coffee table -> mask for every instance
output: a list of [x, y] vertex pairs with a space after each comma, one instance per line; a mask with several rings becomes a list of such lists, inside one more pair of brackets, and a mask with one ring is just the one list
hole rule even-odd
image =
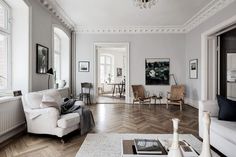
[[[107, 134], [103, 133], [105, 134], [88, 134], [79, 151], [77, 152], [76, 157], [166, 157], [166, 155], [150, 155], [146, 156], [136, 155], [123, 155], [122, 152], [122, 146], [121, 144], [123, 140], [132, 140], [136, 138], [158, 139], [161, 141], [167, 140], [171, 140], [172, 138], [172, 134]], [[184, 140], [188, 143], [199, 153], [201, 152], [202, 142], [192, 135], [190, 134], [180, 134], [179, 136], [180, 140]], [[221, 157], [213, 151], [212, 152], [212, 156], [215, 157]]]

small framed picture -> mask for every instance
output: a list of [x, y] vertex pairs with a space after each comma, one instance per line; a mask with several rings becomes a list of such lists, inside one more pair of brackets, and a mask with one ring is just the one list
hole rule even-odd
[[89, 68], [90, 64], [89, 66], [90, 62], [88, 61], [79, 61], [79, 72], [89, 72], [89, 69], [90, 67]]
[[122, 68], [117, 68], [117, 77], [121, 77], [122, 75]]
[[198, 59], [193, 59], [189, 61], [189, 75], [190, 79], [197, 79], [198, 77]]
[[19, 91], [13, 91], [13, 93], [14, 97], [21, 96], [22, 96], [22, 94], [21, 90], [17, 90]]
[[49, 53], [49, 48], [46, 47], [42, 45], [38, 44], [36, 44], [36, 73], [41, 74], [46, 74], [46, 73], [48, 69]]

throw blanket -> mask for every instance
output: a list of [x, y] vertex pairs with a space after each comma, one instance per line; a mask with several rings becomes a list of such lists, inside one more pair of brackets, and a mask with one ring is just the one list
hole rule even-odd
[[77, 100], [75, 99], [67, 99], [61, 106], [61, 114], [75, 113], [79, 113], [80, 117], [80, 123], [81, 131], [81, 135], [83, 135], [91, 130], [95, 127], [95, 124], [92, 112], [85, 106], [80, 106], [74, 105]]

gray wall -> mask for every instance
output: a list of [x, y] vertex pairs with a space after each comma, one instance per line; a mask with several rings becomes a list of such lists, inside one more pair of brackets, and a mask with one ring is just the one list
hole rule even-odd
[[[235, 15], [236, 15], [236, 2], [233, 2], [232, 4], [216, 14], [206, 21], [190, 32], [186, 34], [186, 44], [185, 42], [186, 48], [186, 70], [187, 74], [186, 77], [187, 93], [186, 91], [187, 97], [191, 100], [189, 101], [195, 102], [192, 104], [197, 104], [197, 101], [199, 101], [201, 96], [201, 79], [200, 81], [201, 75], [201, 34], [206, 31], [210, 29], [216, 25], [226, 20]], [[189, 67], [189, 60], [191, 59], [198, 59], [199, 63], [199, 68], [198, 79], [189, 79], [189, 73], [188, 75]]]
[[38, 0], [29, 0], [29, 1], [32, 6], [32, 56], [31, 54], [32, 64], [31, 68], [32, 72], [32, 91], [38, 91], [43, 90], [48, 88], [48, 76], [46, 75], [40, 74], [36, 74], [36, 44], [38, 43], [43, 45], [49, 48], [50, 53], [49, 56], [49, 67], [52, 67], [52, 41], [53, 37], [52, 35], [53, 29], [53, 25], [57, 25], [57, 26], [65, 31], [70, 38], [70, 30], [69, 30], [62, 25], [59, 20], [50, 14], [45, 8], [41, 6]]
[[[77, 86], [76, 84], [77, 94], [80, 92], [80, 82], [94, 82], [94, 43], [99, 42], [130, 42], [130, 84], [145, 84], [145, 58], [170, 58], [170, 62], [171, 73], [174, 73], [178, 83], [182, 83], [185, 84], [185, 75], [186, 77], [185, 69], [185, 34], [77, 34], [77, 44], [76, 61], [77, 67], [76, 74], [76, 78]], [[165, 93], [169, 90], [170, 86], [146, 86], [146, 89], [152, 93], [156, 93], [160, 91]], [[78, 61], [90, 61], [90, 72], [78, 72]]]

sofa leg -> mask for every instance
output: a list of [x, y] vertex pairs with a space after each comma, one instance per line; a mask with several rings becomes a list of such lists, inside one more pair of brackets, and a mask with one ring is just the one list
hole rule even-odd
[[65, 139], [61, 138], [61, 140], [60, 140], [62, 144], [65, 144]]

